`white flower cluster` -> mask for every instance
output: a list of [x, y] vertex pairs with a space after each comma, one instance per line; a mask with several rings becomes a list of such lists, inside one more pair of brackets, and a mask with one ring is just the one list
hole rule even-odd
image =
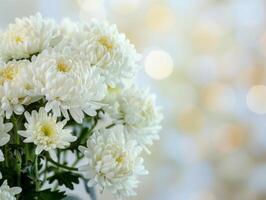
[[[155, 104], [153, 96], [149, 95], [147, 90], [138, 89], [133, 80], [139, 68], [140, 56], [124, 34], [119, 33], [116, 26], [94, 20], [89, 24], [63, 23], [59, 25], [53, 21], [43, 19], [41, 15], [37, 15], [15, 20], [15, 23], [10, 25], [6, 31], [0, 33], [0, 113], [1, 117], [0, 124], [1, 133], [0, 146], [5, 145], [9, 139], [8, 133], [12, 127], [10, 123], [4, 124], [3, 119], [8, 120], [13, 116], [24, 115], [26, 120], [25, 129], [17, 131], [24, 139], [24, 143], [32, 143], [36, 145], [35, 153], [39, 154], [46, 150], [52, 158], [56, 157], [56, 149], [64, 149], [77, 139], [72, 133], [71, 129], [64, 128], [68, 120], [73, 120], [81, 125], [85, 116], [99, 116], [97, 129], [87, 142], [87, 147], [79, 147], [89, 163], [79, 168], [89, 180], [89, 186], [98, 185], [102, 190], [107, 189], [119, 197], [135, 195], [134, 188], [138, 186], [137, 176], [147, 174], [143, 164], [141, 154], [154, 140], [159, 138], [158, 133], [162, 116], [159, 109]], [[8, 191], [11, 196], [19, 192], [9, 188], [5, 182], [0, 190], [0, 200]], [[42, 106], [27, 111], [29, 106], [36, 102], [42, 102]], [[4, 160], [1, 152], [0, 152], [0, 161]], [[12, 199], [10, 196], [5, 199]]]

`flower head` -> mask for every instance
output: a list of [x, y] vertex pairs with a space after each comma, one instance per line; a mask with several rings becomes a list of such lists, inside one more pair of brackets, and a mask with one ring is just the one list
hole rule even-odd
[[44, 150], [49, 152], [52, 158], [56, 157], [55, 156], [55, 149], [60, 148], [58, 149], [63, 149], [70, 145], [70, 143], [76, 140], [75, 136], [71, 135], [72, 129], [63, 129], [67, 122], [66, 120], [62, 121], [57, 121], [57, 118], [51, 114], [49, 114], [43, 109], [45, 108], [40, 108], [39, 112], [34, 110], [31, 114], [26, 111], [25, 115], [27, 122], [25, 124], [26, 130], [22, 131], [18, 131], [20, 135], [27, 138], [23, 142], [29, 143], [33, 143], [37, 146], [35, 152], [38, 155]]
[[29, 65], [29, 61], [25, 60], [15, 61], [16, 60], [5, 63], [0, 61], [0, 105], [1, 111], [0, 109], [0, 114], [9, 119], [13, 112], [19, 115], [23, 113], [24, 109], [23, 105], [29, 104], [32, 100], [35, 95], [33, 92], [30, 96], [30, 85], [31, 87], [30, 79], [25, 78], [25, 74], [27, 74], [26, 70], [28, 65]]
[[109, 129], [101, 129], [93, 134], [91, 138], [88, 139], [87, 144], [87, 148], [83, 147], [80, 147], [80, 151], [84, 154], [88, 161], [88, 163], [80, 168], [81, 171], [84, 172], [85, 177], [89, 178], [90, 180], [88, 184], [91, 186], [94, 185], [98, 185], [102, 190], [106, 189], [110, 191], [119, 197], [135, 195], [134, 189], [138, 186], [137, 176], [147, 174], [147, 172], [143, 165], [143, 159], [140, 157], [141, 149], [134, 140], [126, 141], [124, 135], [122, 126], [116, 126]]
[[42, 95], [46, 98], [47, 102], [45, 108], [47, 112], [52, 110], [55, 116], [61, 116], [62, 113], [68, 120], [70, 113], [74, 120], [81, 124], [84, 116], [84, 112], [89, 115], [92, 116], [96, 115], [96, 111], [100, 106], [99, 102], [105, 97], [106, 86], [103, 77], [101, 77], [99, 71], [90, 67], [90, 63], [80, 57], [79, 52], [75, 51], [74, 47], [62, 42], [62, 43], [55, 48], [44, 52], [34, 59], [32, 68], [38, 68], [42, 75], [36, 74], [34, 79], [38, 81], [42, 88]]
[[18, 194], [21, 193], [22, 189], [19, 187], [14, 187], [10, 188], [7, 183], [7, 180], [6, 182], [5, 180], [0, 188], [0, 200], [16, 200], [15, 194], [16, 195]]
[[7, 30], [0, 34], [0, 57], [7, 61], [8, 60], [15, 59], [28, 58], [34, 54], [41, 52], [44, 49], [50, 46], [53, 46], [56, 41], [56, 39], [59, 35], [59, 33], [54, 22], [49, 20], [44, 20], [40, 14], [36, 14], [35, 16], [25, 17], [21, 19], [17, 18], [14, 24], [10, 24]]
[[97, 67], [101, 69], [101, 72], [104, 77], [107, 84], [113, 87], [117, 84], [122, 84], [124, 79], [132, 79], [135, 75], [139, 68], [137, 63], [140, 59], [140, 56], [136, 52], [134, 47], [125, 36], [124, 34], [118, 32], [116, 25], [110, 25], [106, 22], [100, 22], [94, 19], [91, 24], [83, 26], [83, 35], [84, 41], [80, 45], [81, 49], [84, 54], [90, 61], [92, 65]]
[[152, 144], [153, 140], [158, 139], [159, 137], [158, 133], [161, 127], [160, 123], [163, 117], [160, 111], [160, 108], [157, 107], [155, 103], [155, 98], [153, 95], [149, 95], [148, 90], [139, 90], [136, 86], [132, 86], [129, 88], [115, 93], [115, 97], [107, 99], [107, 104], [109, 104], [105, 109], [108, 114], [114, 119], [115, 123], [121, 124], [125, 125], [126, 135], [128, 138], [137, 140], [140, 145], [143, 146]]

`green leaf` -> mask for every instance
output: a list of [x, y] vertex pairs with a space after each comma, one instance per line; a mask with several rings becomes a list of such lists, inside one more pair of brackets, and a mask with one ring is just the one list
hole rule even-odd
[[48, 190], [45, 190], [38, 192], [38, 196], [37, 196], [38, 198], [36, 199], [41, 200], [55, 200], [64, 199], [62, 198], [66, 197], [65, 192], [55, 191], [51, 191], [50, 189], [46, 189]]
[[71, 172], [56, 172], [53, 176], [48, 179], [50, 184], [56, 180], [57, 180], [59, 185], [61, 186], [63, 185], [72, 190], [74, 189], [74, 184], [78, 184], [79, 182], [79, 177], [81, 177], [77, 174], [75, 174]]
[[30, 177], [29, 177], [28, 173], [22, 173], [21, 176], [21, 180], [22, 194], [21, 192], [19, 200], [25, 200], [23, 199], [31, 200], [36, 199], [35, 196], [36, 196], [35, 189], [35, 184], [34, 180]]
[[[58, 200], [62, 199], [66, 197], [65, 192], [61, 192], [57, 190], [58, 191], [52, 191], [49, 189], [48, 189], [41, 191], [32, 193], [27, 195], [25, 198], [25, 199], [30, 200]], [[23, 197], [22, 199], [24, 199]]]
[[15, 169], [16, 168], [8, 167], [4, 166], [2, 162], [0, 166], [0, 170], [3, 176], [3, 180], [8, 180], [9, 185], [16, 185], [17, 183], [16, 184], [17, 177], [17, 173]]

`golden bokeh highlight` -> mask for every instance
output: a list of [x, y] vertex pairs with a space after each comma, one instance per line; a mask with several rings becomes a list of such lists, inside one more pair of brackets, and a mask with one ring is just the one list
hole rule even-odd
[[139, 8], [141, 4], [141, 0], [132, 0], [128, 1], [122, 0], [110, 0], [110, 5], [112, 10], [118, 14], [122, 15], [126, 15], [134, 12]]
[[204, 125], [205, 118], [204, 114], [200, 108], [194, 106], [191, 106], [187, 107], [179, 113], [179, 114], [177, 118], [177, 125], [179, 129], [187, 133], [197, 133], [201, 131], [203, 129]]
[[217, 112], [230, 112], [233, 108], [236, 102], [236, 99], [235, 94], [232, 88], [225, 84], [219, 83], [212, 83], [203, 88], [202, 95], [201, 93], [202, 102], [206, 109], [210, 111]]
[[217, 138], [217, 144], [216, 145], [219, 151], [223, 153], [229, 153], [242, 147], [248, 142], [249, 137], [248, 133], [249, 133], [248, 129], [245, 125], [238, 123], [234, 123], [236, 124], [233, 124], [226, 126], [219, 131], [220, 132], [219, 136], [221, 136]]
[[257, 85], [255, 86], [254, 86], [249, 90], [247, 94], [246, 101], [248, 108], [253, 112], [257, 114], [265, 114], [266, 112], [266, 85]]
[[146, 73], [152, 78], [158, 80], [164, 79], [171, 75], [173, 71], [174, 63], [173, 65], [173, 60], [169, 53], [163, 50], [151, 50], [146, 57], [144, 62], [145, 68]]
[[175, 24], [175, 16], [173, 11], [171, 8], [164, 5], [153, 5], [148, 9], [146, 17], [146, 22], [149, 28], [156, 31], [162, 32], [166, 32], [172, 30]]
[[196, 23], [194, 28], [193, 26], [193, 31], [191, 31], [191, 36], [192, 40], [191, 40], [194, 47], [199, 51], [212, 51], [216, 50], [221, 43], [224, 31], [222, 29], [219, 25], [212, 22], [201, 22], [197, 24]]
[[242, 73], [240, 75], [241, 83], [243, 84], [247, 84], [248, 86], [259, 85], [263, 83], [265, 79], [266, 75], [266, 71], [264, 67], [260, 65], [255, 65], [248, 67], [242, 70]]

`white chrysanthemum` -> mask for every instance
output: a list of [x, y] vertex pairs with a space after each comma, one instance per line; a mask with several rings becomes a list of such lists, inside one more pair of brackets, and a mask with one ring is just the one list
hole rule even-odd
[[5, 60], [28, 58], [32, 55], [40, 52], [47, 47], [52, 46], [58, 41], [59, 33], [55, 23], [50, 20], [44, 20], [40, 14], [36, 14], [35, 16], [26, 17], [22, 18], [17, 18], [14, 24], [10, 24], [7, 30], [0, 34], [0, 56]]
[[72, 21], [68, 18], [64, 18], [59, 26], [60, 31], [61, 35], [63, 35], [65, 40], [65, 38], [67, 38], [72, 40], [72, 39], [76, 40], [79, 39], [78, 36], [80, 32], [80, 24]]
[[16, 195], [18, 194], [21, 193], [22, 189], [19, 187], [13, 187], [11, 189], [8, 185], [6, 179], [1, 186], [0, 189], [0, 200], [16, 200], [15, 194]]
[[48, 151], [53, 159], [56, 157], [55, 153], [55, 149], [60, 148], [58, 149], [63, 149], [70, 145], [70, 143], [76, 140], [76, 137], [71, 134], [72, 130], [70, 129], [63, 129], [67, 122], [67, 120], [61, 121], [57, 121], [57, 118], [51, 114], [46, 113], [45, 108], [40, 108], [39, 112], [34, 110], [31, 114], [27, 112], [25, 113], [25, 117], [27, 121], [25, 125], [26, 130], [17, 132], [22, 136], [27, 138], [23, 141], [26, 143], [33, 143], [37, 146], [35, 152], [38, 156], [43, 150]]
[[137, 176], [148, 174], [143, 165], [143, 159], [140, 157], [141, 149], [134, 140], [126, 141], [123, 132], [123, 126], [119, 125], [109, 129], [102, 129], [96, 132], [88, 139], [87, 144], [87, 148], [83, 147], [78, 148], [84, 154], [89, 163], [79, 168], [83, 173], [84, 171], [84, 176], [90, 180], [88, 184], [89, 186], [98, 185], [102, 191], [103, 190], [106, 189], [114, 194], [118, 197], [129, 196], [135, 195], [134, 189], [138, 186]]
[[4, 118], [0, 117], [0, 146], [2, 146], [8, 143], [10, 139], [10, 135], [8, 133], [12, 128], [13, 127], [12, 123], [4, 123], [3, 119]]
[[110, 25], [105, 22], [100, 22], [94, 19], [91, 24], [83, 26], [83, 34], [81, 38], [84, 38], [80, 46], [81, 50], [84, 54], [90, 61], [93, 66], [100, 68], [102, 73], [106, 79], [106, 82], [112, 87], [116, 84], [121, 84], [124, 79], [133, 78], [138, 70], [140, 66], [136, 63], [140, 60], [140, 55], [136, 53], [136, 51], [134, 47], [129, 41], [124, 34], [118, 32], [116, 25]]
[[[13, 127], [12, 123], [4, 123], [3, 119], [4, 118], [0, 117], [0, 146], [2, 146], [8, 143], [10, 139], [10, 135], [8, 133], [12, 128]], [[2, 150], [0, 150], [0, 162], [4, 161], [4, 156]], [[2, 175], [0, 171], [0, 180], [2, 177]]]
[[34, 94], [30, 92], [33, 86], [31, 82], [30, 84], [30, 79], [25, 78], [27, 65], [29, 65], [29, 61], [25, 60], [19, 61], [11, 61], [7, 63], [0, 62], [0, 104], [1, 108], [0, 110], [0, 114], [5, 116], [9, 119], [13, 112], [18, 115], [22, 114], [24, 110], [23, 105], [29, 104], [33, 99]]
[[69, 118], [68, 111], [76, 122], [81, 123], [84, 117], [84, 112], [89, 115], [92, 116], [96, 115], [96, 111], [100, 106], [99, 102], [105, 97], [106, 91], [106, 85], [98, 70], [90, 67], [90, 63], [80, 58], [79, 51], [72, 50], [74, 47], [70, 46], [66, 41], [66, 44], [62, 43], [55, 48], [48, 51], [45, 51], [36, 58], [33, 62], [33, 68], [39, 68], [39, 70], [42, 74], [37, 74], [35, 79], [40, 81], [38, 82], [43, 84], [42, 94], [46, 97], [47, 103], [45, 108], [48, 113], [51, 109], [56, 116], [61, 116], [61, 112], [67, 120]]
[[161, 127], [160, 123], [162, 119], [162, 115], [159, 108], [155, 104], [155, 97], [149, 94], [147, 90], [141, 90], [134, 86], [129, 88], [121, 91], [116, 91], [116, 98], [110, 98], [106, 101], [109, 102], [109, 106], [105, 109], [110, 116], [115, 120], [115, 123], [122, 123], [125, 127], [127, 135], [130, 139], [136, 139], [141, 146], [151, 145], [154, 139], [159, 139], [158, 133]]

